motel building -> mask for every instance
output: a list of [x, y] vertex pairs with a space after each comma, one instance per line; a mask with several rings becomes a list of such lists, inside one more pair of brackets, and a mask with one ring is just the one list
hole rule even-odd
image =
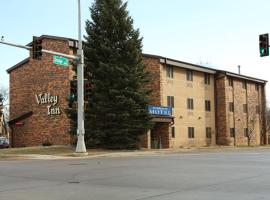
[[[266, 124], [265, 115], [266, 103], [265, 88], [267, 81], [260, 79], [226, 71], [218, 70], [155, 55], [143, 54], [143, 59], [150, 74], [151, 81], [148, 87], [152, 88], [151, 101], [148, 109], [154, 123], [154, 127], [141, 137], [141, 147], [148, 148], [177, 148], [193, 146], [232, 145], [248, 145], [248, 137], [252, 145], [260, 145], [267, 144]], [[7, 70], [10, 77], [10, 118], [9, 125], [11, 130], [10, 141], [13, 147], [37, 146], [46, 144], [59, 145], [68, 145], [74, 142], [74, 137], [70, 134], [71, 122], [65, 111], [69, 106], [68, 96], [71, 92], [71, 83], [76, 75], [71, 65], [59, 65], [53, 55], [43, 53], [41, 59], [33, 60], [30, 51], [30, 56]], [[76, 55], [77, 41], [70, 38], [42, 35], [42, 45], [44, 49], [72, 55]]]

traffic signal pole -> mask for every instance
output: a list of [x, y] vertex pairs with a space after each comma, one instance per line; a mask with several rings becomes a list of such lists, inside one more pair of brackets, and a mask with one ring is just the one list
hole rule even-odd
[[84, 138], [85, 131], [84, 122], [84, 92], [83, 94], [84, 88], [84, 58], [82, 45], [81, 30], [81, 11], [80, 0], [78, 0], [78, 46], [77, 55], [79, 58], [77, 68], [77, 77], [78, 85], [77, 83], [78, 101], [78, 108], [77, 125], [78, 123], [77, 132], [77, 140], [76, 153], [81, 154], [87, 154]]

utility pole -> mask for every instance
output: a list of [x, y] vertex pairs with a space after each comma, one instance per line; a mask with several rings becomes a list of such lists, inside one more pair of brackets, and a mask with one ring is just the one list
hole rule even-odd
[[78, 85], [77, 83], [78, 101], [78, 108], [77, 125], [78, 123], [77, 132], [77, 140], [76, 153], [78, 153], [87, 154], [85, 145], [84, 136], [85, 132], [84, 121], [84, 58], [82, 46], [81, 29], [81, 9], [80, 0], [78, 0], [78, 46], [77, 55], [79, 58], [77, 68], [77, 77]]

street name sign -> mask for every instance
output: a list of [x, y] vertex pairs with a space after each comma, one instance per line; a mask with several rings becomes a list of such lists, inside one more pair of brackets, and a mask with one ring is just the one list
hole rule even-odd
[[53, 62], [54, 64], [58, 65], [67, 66], [65, 67], [69, 66], [69, 60], [66, 58], [58, 56], [53, 56]]

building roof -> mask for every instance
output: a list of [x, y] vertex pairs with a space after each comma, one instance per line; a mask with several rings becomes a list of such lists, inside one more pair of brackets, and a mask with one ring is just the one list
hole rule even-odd
[[[237, 74], [232, 72], [221, 70], [216, 69], [203, 66], [191, 63], [181, 61], [157, 55], [143, 53], [143, 56], [148, 57], [159, 59], [159, 62], [171, 65], [177, 66], [183, 68], [192, 69], [192, 70], [204, 72], [212, 74], [221, 73], [223, 73], [229, 76], [252, 81], [256, 82], [265, 83], [268, 81], [261, 79], [240, 74]], [[73, 46], [77, 47], [77, 40], [75, 39], [64, 37], [48, 35], [41, 35], [40, 37], [41, 39], [45, 39], [66, 40], [72, 42], [68, 45], [75, 47]], [[12, 67], [7, 70], [7, 74], [14, 70], [18, 68], [29, 61], [29, 58], [27, 58]], [[31, 42], [26, 46], [31, 46], [33, 42]]]
[[[48, 39], [61, 40], [72, 41], [76, 41], [78, 40], [70, 38], [58, 36], [46, 35], [42, 35], [38, 38], [43, 39]], [[31, 42], [27, 44], [27, 46], [31, 46], [32, 44], [32, 40]]]
[[197, 71], [200, 71], [213, 74], [221, 73], [226, 75], [241, 79], [243, 79], [256, 82], [265, 83], [268, 81], [266, 80], [265, 80], [257, 78], [244, 75], [222, 70], [206, 67], [199, 65], [181, 61], [156, 55], [148, 54], [143, 54], [143, 56], [152, 58], [159, 59], [160, 62], [163, 63], [171, 65], [176, 66], [183, 68], [190, 69]]
[[24, 64], [28, 63], [30, 59], [29, 58], [29, 57], [25, 59], [15, 65], [5, 71], [7, 71], [7, 73], [9, 73], [14, 70], [20, 67]]

